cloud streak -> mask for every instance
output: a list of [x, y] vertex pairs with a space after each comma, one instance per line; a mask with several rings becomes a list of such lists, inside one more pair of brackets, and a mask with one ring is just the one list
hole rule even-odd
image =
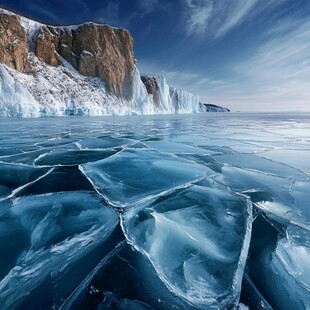
[[213, 5], [213, 1], [209, 0], [205, 1], [206, 2], [202, 5], [193, 0], [185, 0], [185, 13], [187, 22], [186, 23], [186, 30], [188, 35], [194, 34], [198, 34], [200, 35], [204, 34], [210, 22], [210, 18], [211, 18], [214, 6]]
[[[272, 0], [266, 0], [263, 5], [257, 0], [246, 0], [248, 1], [240, 0], [231, 1], [221, 0], [206, 0], [202, 1], [196, 0], [181, 0], [184, 6], [183, 13], [185, 21], [185, 27], [184, 29], [187, 35], [206, 35], [214, 39], [222, 37], [239, 25], [246, 21], [248, 17], [265, 9], [268, 9], [273, 2]], [[278, 4], [282, 2], [282, 0], [278, 0]]]
[[149, 67], [149, 71], [166, 76], [170, 85], [196, 93], [200, 96], [201, 100], [208, 103], [216, 103], [228, 107], [233, 110], [262, 111], [301, 110], [310, 112], [310, 21], [306, 18], [296, 18], [282, 20], [268, 31], [265, 35], [265, 41], [253, 54], [239, 62], [231, 65], [229, 75], [219, 73], [218, 77], [201, 74], [189, 71], [181, 71], [176, 69], [166, 70], [158, 70], [157, 66]]
[[242, 109], [242, 106], [248, 106], [248, 109], [267, 111], [292, 110], [301, 110], [310, 111], [310, 23], [307, 19], [283, 20], [282, 24], [271, 29], [267, 34], [266, 42], [258, 48], [257, 52], [253, 56], [234, 66], [232, 70], [234, 78], [221, 81], [218, 85], [210, 85], [206, 88], [205, 97], [211, 100], [230, 103], [232, 108], [238, 109]]

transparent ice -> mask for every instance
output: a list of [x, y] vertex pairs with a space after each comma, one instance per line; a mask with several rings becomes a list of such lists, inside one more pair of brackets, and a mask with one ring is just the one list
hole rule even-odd
[[179, 116], [76, 117], [39, 119], [0, 119], [0, 309], [170, 309], [292, 309], [310, 309], [310, 205], [310, 119], [308, 114], [206, 114]]

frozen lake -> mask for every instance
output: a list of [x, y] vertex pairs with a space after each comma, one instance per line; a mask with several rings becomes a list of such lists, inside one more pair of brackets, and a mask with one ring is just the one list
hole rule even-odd
[[310, 309], [310, 114], [294, 113], [287, 114], [207, 113], [193, 115], [109, 117], [77, 117], [26, 119], [0, 119], [0, 309], [7, 309], [192, 309], [220, 309], [238, 307], [240, 302], [252, 309]]

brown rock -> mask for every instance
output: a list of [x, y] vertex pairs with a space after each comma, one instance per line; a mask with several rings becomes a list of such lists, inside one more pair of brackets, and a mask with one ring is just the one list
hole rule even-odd
[[149, 76], [142, 76], [141, 79], [145, 86], [149, 94], [153, 95], [153, 100], [156, 107], [159, 107], [160, 101], [159, 87], [155, 77]]
[[0, 61], [8, 66], [13, 68], [19, 71], [24, 72], [29, 69], [28, 54], [28, 39], [25, 31], [21, 24], [21, 21], [19, 16], [8, 13], [1, 11], [0, 14]]
[[[109, 26], [105, 26], [92, 23], [88, 23], [79, 27], [74, 34], [72, 48], [73, 53], [79, 57], [78, 68], [81, 74], [89, 76], [96, 76], [100, 78], [104, 81], [108, 91], [117, 96], [127, 99], [131, 99], [133, 94], [133, 78], [135, 61], [133, 53], [133, 41], [128, 31], [123, 29], [115, 29]], [[94, 66], [89, 65], [94, 62]]]
[[58, 45], [60, 36], [59, 31], [52, 27], [50, 27], [44, 26], [40, 28], [36, 41], [35, 50], [36, 56], [42, 61], [52, 66], [57, 66], [61, 64], [60, 58], [56, 50], [56, 48]]
[[78, 67], [79, 72], [83, 75], [87, 76], [91, 76], [95, 77], [96, 75], [96, 63], [95, 58], [93, 54], [89, 52], [84, 50], [81, 54], [79, 58]]
[[133, 51], [133, 40], [127, 30], [114, 28], [93, 23], [87, 23], [73, 30], [68, 27], [50, 27], [44, 26], [41, 28], [37, 37], [35, 51], [38, 58], [50, 65], [57, 66], [60, 64], [60, 55], [69, 62], [83, 75], [93, 77], [99, 77], [106, 85], [107, 91], [119, 97], [127, 99], [131, 99], [133, 95], [133, 81], [135, 62]]

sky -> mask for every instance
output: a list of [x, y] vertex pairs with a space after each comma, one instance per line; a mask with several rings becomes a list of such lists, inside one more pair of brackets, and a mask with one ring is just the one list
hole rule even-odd
[[128, 28], [135, 41], [135, 54], [140, 72], [144, 74], [165, 76], [170, 85], [199, 95], [202, 102], [218, 104], [229, 108], [233, 111], [310, 111], [310, 0], [140, 0], [72, 0], [68, 1], [60, 0], [0, 0], [0, 4], [44, 22], [59, 25], [78, 24], [88, 21], [110, 24], [117, 27]]

